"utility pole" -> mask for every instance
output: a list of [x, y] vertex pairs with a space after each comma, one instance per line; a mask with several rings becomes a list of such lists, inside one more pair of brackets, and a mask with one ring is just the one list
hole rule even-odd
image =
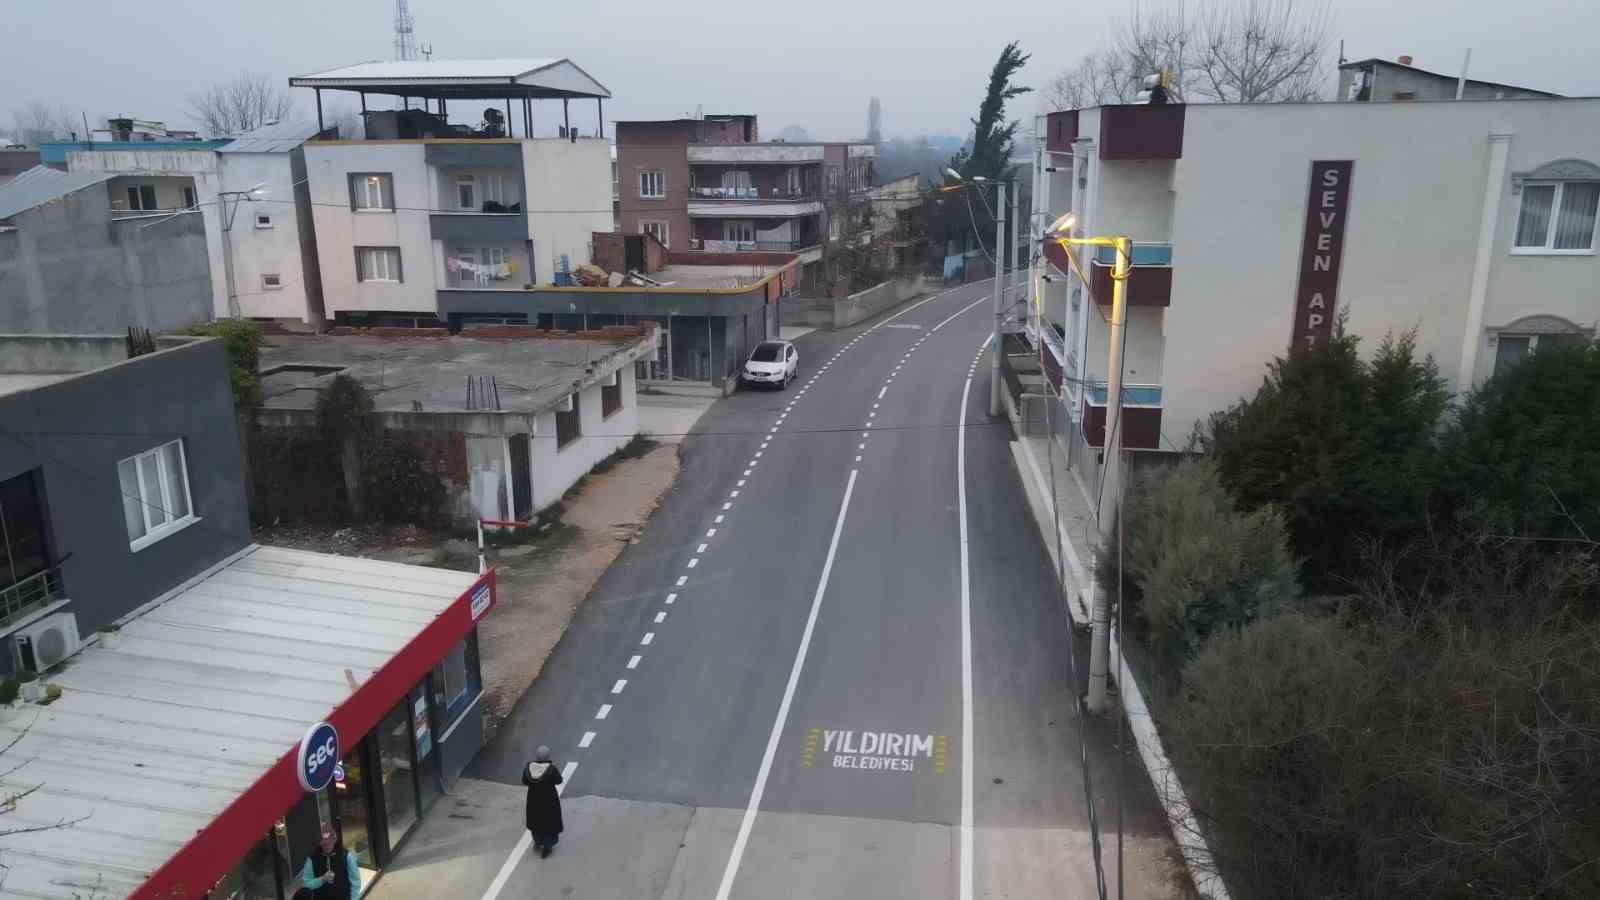
[[[1113, 298], [1108, 334], [1107, 398], [1101, 497], [1109, 500], [1096, 513], [1096, 521], [1102, 548], [1115, 553], [1116, 520], [1121, 497], [1121, 450], [1124, 436], [1121, 431], [1123, 351], [1126, 322], [1126, 285], [1130, 270], [1131, 238], [1118, 236], [1114, 239]], [[1109, 597], [1097, 578], [1094, 585], [1091, 618], [1091, 651], [1087, 703], [1090, 712], [1097, 715], [1105, 712], [1109, 655]]]
[[[240, 198], [231, 192], [218, 191], [218, 199], [221, 206], [220, 210], [221, 240], [226, 287], [227, 312], [230, 317], [239, 318], [241, 313], [237, 298], [231, 242], [231, 231], [234, 215], [236, 214]], [[232, 210], [228, 209], [229, 196], [233, 196]]]
[[1002, 414], [1001, 356], [1003, 352], [1000, 328], [1003, 315], [1004, 275], [1005, 260], [1004, 243], [1006, 223], [1006, 183], [1001, 181], [997, 183], [996, 224], [996, 250], [994, 258], [995, 267], [993, 305], [993, 320], [991, 358], [991, 386], [988, 412], [990, 416], [998, 416]]

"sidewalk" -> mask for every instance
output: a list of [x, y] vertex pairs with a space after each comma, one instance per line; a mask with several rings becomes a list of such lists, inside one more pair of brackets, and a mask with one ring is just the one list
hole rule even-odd
[[[1067, 469], [1065, 453], [1052, 437], [1024, 436], [1011, 443], [1013, 458], [1025, 488], [1029, 505], [1043, 539], [1066, 584], [1071, 615], [1079, 628], [1090, 625], [1089, 609], [1093, 601], [1092, 554], [1098, 540], [1093, 506], [1078, 472]], [[1192, 814], [1184, 787], [1167, 756], [1138, 680], [1125, 662], [1112, 672], [1119, 705], [1138, 746], [1139, 754], [1167, 816], [1174, 842], [1199, 893], [1210, 900], [1229, 900], [1226, 886], [1216, 874], [1207, 838]], [[1066, 557], [1065, 571], [1060, 568], [1053, 517], [1059, 511], [1061, 549]], [[1119, 637], [1113, 624], [1109, 652], [1113, 661], [1120, 659]], [[1051, 465], [1055, 476], [1052, 492]]]

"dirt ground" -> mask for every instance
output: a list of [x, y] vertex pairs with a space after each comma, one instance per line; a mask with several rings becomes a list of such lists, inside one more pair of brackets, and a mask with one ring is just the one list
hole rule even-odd
[[[635, 459], [623, 460], [604, 473], [590, 475], [580, 488], [564, 500], [562, 514], [542, 517], [542, 526], [488, 552], [488, 564], [497, 570], [497, 608], [478, 625], [486, 731], [492, 732], [541, 671], [545, 661], [600, 576], [641, 529], [675, 479], [679, 468], [678, 447], [664, 444]], [[259, 543], [391, 561], [476, 571], [476, 541], [411, 526], [364, 525], [347, 527], [281, 526], [257, 529], [254, 536]]]

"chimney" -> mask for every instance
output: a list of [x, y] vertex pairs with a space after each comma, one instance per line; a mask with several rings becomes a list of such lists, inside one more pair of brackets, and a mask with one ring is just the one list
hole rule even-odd
[[1397, 61], [1400, 65], [1411, 66], [1414, 58], [1410, 55], [1401, 55], [1397, 57]]

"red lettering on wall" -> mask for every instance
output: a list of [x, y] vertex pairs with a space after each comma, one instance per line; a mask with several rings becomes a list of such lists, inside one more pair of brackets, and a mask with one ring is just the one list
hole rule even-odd
[[1331, 334], [1337, 302], [1337, 291], [1348, 207], [1353, 160], [1324, 160], [1311, 163], [1300, 269], [1297, 287], [1291, 349], [1311, 347]]

